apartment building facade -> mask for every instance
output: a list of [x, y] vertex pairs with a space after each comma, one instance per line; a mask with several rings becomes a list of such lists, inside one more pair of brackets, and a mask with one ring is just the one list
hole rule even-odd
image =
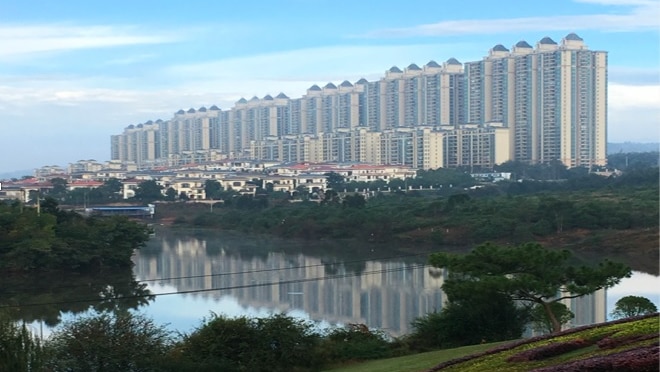
[[509, 160], [537, 163], [559, 160], [569, 167], [602, 165], [606, 163], [607, 119], [607, 52], [589, 50], [581, 38], [572, 32], [557, 43], [547, 36], [533, 46], [523, 40], [509, 49], [500, 44], [494, 46], [482, 60], [461, 63], [453, 57], [441, 64], [431, 61], [421, 67], [413, 63], [403, 69], [393, 66], [377, 81], [359, 80], [353, 83], [346, 80], [339, 84], [313, 85], [300, 98], [290, 98], [283, 93], [239, 100], [227, 111], [217, 107], [180, 110], [170, 119], [128, 126], [121, 135], [111, 136], [111, 155], [113, 160], [136, 163], [139, 167], [162, 164], [171, 165], [236, 158], [315, 162], [338, 161], [405, 165], [426, 169], [441, 167], [470, 166], [488, 167]]

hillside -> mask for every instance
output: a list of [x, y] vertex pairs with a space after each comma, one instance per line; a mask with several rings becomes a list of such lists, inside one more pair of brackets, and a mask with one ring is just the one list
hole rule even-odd
[[633, 371], [637, 372], [650, 371], [658, 371], [659, 362], [658, 351], [659, 317], [657, 313], [652, 315], [615, 321], [571, 329], [558, 334], [538, 337], [505, 343], [486, 345], [476, 345], [452, 349], [447, 349], [395, 358], [371, 361], [331, 370], [335, 372], [403, 372], [424, 371], [428, 372], [447, 371], [473, 372], [512, 371]]
[[495, 371], [596, 371], [657, 371], [659, 363], [659, 347], [658, 338], [659, 330], [658, 313], [648, 316], [627, 319], [568, 330], [559, 334], [528, 339], [492, 349], [488, 351], [441, 363], [428, 371], [459, 371], [464, 372]]

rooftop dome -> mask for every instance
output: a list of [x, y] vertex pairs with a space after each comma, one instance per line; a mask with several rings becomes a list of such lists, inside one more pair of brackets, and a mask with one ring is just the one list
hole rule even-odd
[[366, 84], [369, 82], [364, 78], [362, 78], [358, 80], [355, 84]]
[[243, 104], [247, 103], [247, 100], [243, 97], [242, 97], [236, 102], [239, 104]]
[[214, 111], [219, 111], [220, 109], [215, 105], [214, 105], [210, 107], [209, 110]]
[[392, 66], [394, 67], [391, 67], [388, 71], [392, 73], [402, 73], [402, 71], [396, 66]]
[[150, 125], [154, 123], [152, 122], [154, 121], [150, 120], [145, 123], [145, 124]]
[[437, 68], [441, 67], [438, 63], [432, 60], [430, 61], [425, 65], [428, 67], [433, 68]]
[[457, 59], [452, 57], [445, 62], [449, 65], [461, 65], [461, 64]]
[[273, 100], [273, 97], [270, 95], [268, 94], [262, 98], [264, 99], [262, 100], [266, 100], [271, 101]]
[[348, 80], [344, 80], [340, 85], [340, 87], [353, 87], [353, 83], [352, 85]]
[[324, 87], [326, 89], [334, 89], [338, 88], [332, 83], [331, 82], [327, 83]]
[[318, 85], [314, 84], [316, 85], [312, 85], [308, 90], [313, 91], [320, 91], [321, 89]]
[[281, 92], [274, 98], [283, 99], [288, 99], [289, 97], [282, 92]]
[[180, 110], [175, 113], [177, 114], [185, 114], [185, 111], [182, 109], [180, 109]]
[[584, 40], [575, 33], [570, 33], [564, 38], [567, 40], [579, 41], [583, 41]]
[[492, 49], [493, 51], [504, 52], [508, 52], [509, 50], [501, 44], [496, 44]]
[[557, 43], [549, 37], [544, 37], [538, 42], [541, 44], [547, 44], [556, 45]]
[[189, 113], [195, 113], [196, 112], [195, 109], [191, 108], [186, 112]]
[[207, 110], [203, 105], [202, 107], [198, 109], [198, 112], [206, 112]]
[[164, 122], [160, 119], [159, 119], [154, 123], [159, 124], [163, 123]]
[[260, 99], [256, 96], [254, 96], [249, 100], [252, 101], [257, 101]]
[[522, 40], [515, 44], [515, 47], [520, 48], [532, 48], [532, 46], [530, 44], [523, 40]]
[[135, 127], [140, 129], [143, 128], [143, 124], [139, 124]]
[[131, 124], [131, 125], [128, 126], [127, 129], [134, 129], [135, 127], [135, 126]]
[[415, 64], [413, 63], [411, 64], [407, 67], [408, 70], [417, 71], [421, 70], [421, 68]]

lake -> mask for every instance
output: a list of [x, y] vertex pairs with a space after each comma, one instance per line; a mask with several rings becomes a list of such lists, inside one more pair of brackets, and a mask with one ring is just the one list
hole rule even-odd
[[[406, 253], [396, 247], [323, 241], [317, 242], [283, 240], [205, 231], [178, 231], [161, 228], [147, 246], [136, 253], [134, 273], [139, 281], [144, 281], [157, 297], [141, 310], [160, 324], [166, 324], [173, 330], [188, 332], [212, 313], [229, 316], [262, 316], [282, 312], [301, 318], [313, 320], [325, 326], [337, 324], [358, 323], [383, 330], [394, 336], [409, 333], [412, 319], [442, 308], [445, 297], [441, 289], [445, 277], [443, 271], [425, 265], [428, 252]], [[639, 295], [649, 298], [659, 306], [660, 277], [636, 272], [632, 278], [624, 280], [606, 294], [602, 291], [590, 296], [574, 300], [569, 304], [576, 316], [573, 322], [575, 326], [605, 321], [616, 300], [626, 295]]]
[[[351, 323], [364, 324], [372, 329], [380, 329], [396, 337], [411, 332], [410, 323], [415, 318], [440, 309], [446, 298], [441, 288], [445, 275], [444, 271], [425, 265], [429, 252], [420, 248], [331, 241], [298, 241], [245, 235], [236, 233], [171, 229], [159, 226], [154, 237], [134, 255], [135, 267], [97, 274], [7, 277], [0, 281], [1, 300], [14, 317], [32, 324], [36, 333], [46, 337], [58, 323], [91, 311], [138, 309], [157, 323], [177, 332], [190, 332], [213, 313], [230, 317], [242, 316], [259, 317], [282, 312], [292, 316], [317, 322], [321, 328]], [[650, 299], [660, 308], [660, 277], [636, 271], [632, 277], [621, 281], [616, 287], [567, 302], [576, 316], [571, 325], [576, 326], [605, 321], [619, 298], [629, 295], [643, 296]]]

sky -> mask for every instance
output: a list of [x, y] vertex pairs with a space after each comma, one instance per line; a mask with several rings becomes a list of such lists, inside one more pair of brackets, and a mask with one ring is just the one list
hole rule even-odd
[[311, 85], [378, 79], [392, 66], [403, 68], [414, 62], [420, 66], [432, 60], [441, 62], [455, 56], [461, 62], [481, 60], [496, 43], [510, 47], [522, 39], [533, 45], [546, 35], [558, 42], [569, 32], [576, 32], [592, 50], [607, 50], [609, 63], [608, 116], [608, 142], [660, 142], [660, 0], [512, 0], [463, 2], [422, 0], [395, 1], [315, 0], [189, 1], [149, 0], [70, 0], [64, 1], [0, 0], [0, 174], [48, 165], [65, 166], [80, 159], [110, 160], [110, 135], [121, 133], [126, 126], [158, 119], [169, 120], [177, 110], [215, 105], [229, 110], [239, 98], [283, 93], [293, 98], [302, 96]]

